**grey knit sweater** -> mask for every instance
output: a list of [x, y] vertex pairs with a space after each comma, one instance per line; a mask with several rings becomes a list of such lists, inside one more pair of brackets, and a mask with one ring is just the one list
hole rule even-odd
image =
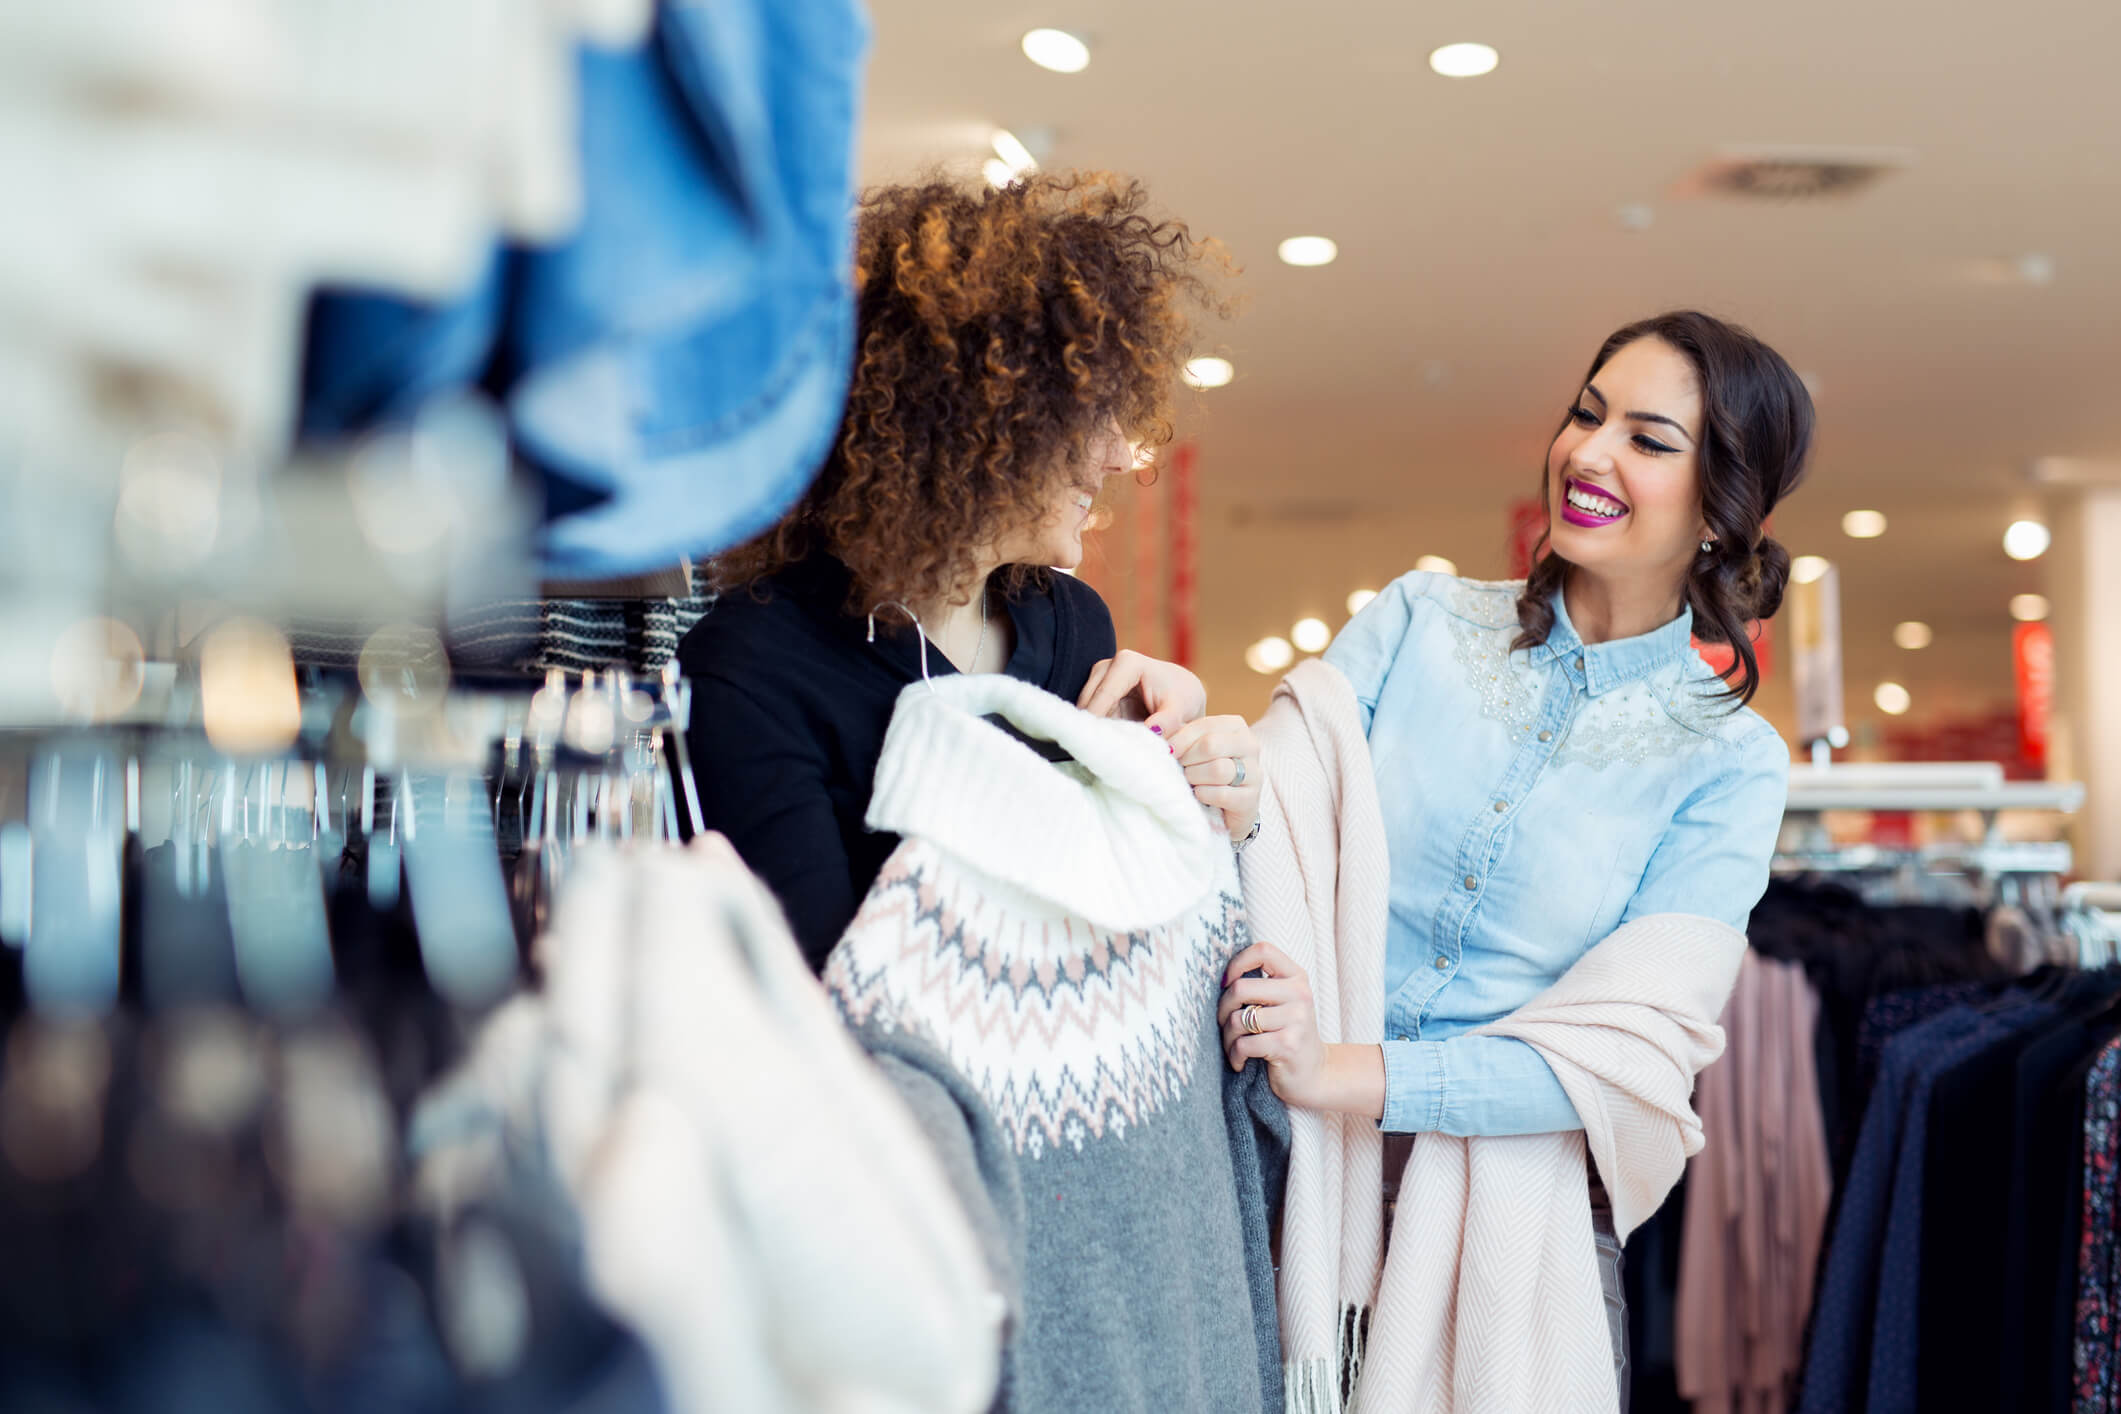
[[[1223, 967], [1248, 941], [1229, 845], [1209, 824], [1161, 742], [1140, 726], [1092, 719], [1031, 686], [1001, 677], [955, 677], [907, 689], [887, 736], [868, 824], [904, 837], [827, 966], [824, 979], [851, 1025], [914, 1108], [956, 1181], [1012, 1311], [998, 1408], [1025, 1414], [1228, 1414], [1283, 1405], [1268, 1228], [1286, 1161], [1287, 1118], [1256, 1063], [1234, 1076], [1222, 1059], [1215, 1015]], [[999, 712], [1029, 735], [1062, 743], [1078, 764], [1058, 768], [982, 717]]]

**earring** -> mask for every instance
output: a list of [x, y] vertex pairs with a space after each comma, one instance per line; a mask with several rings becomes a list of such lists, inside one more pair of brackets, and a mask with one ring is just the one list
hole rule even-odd
[[1705, 555], [1712, 553], [1715, 542], [1713, 539], [1705, 539], [1701, 544], [1701, 553]]

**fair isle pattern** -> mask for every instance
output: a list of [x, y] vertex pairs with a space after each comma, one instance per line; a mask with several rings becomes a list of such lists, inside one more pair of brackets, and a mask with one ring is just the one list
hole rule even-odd
[[[1595, 771], [1615, 765], [1639, 766], [1715, 742], [1718, 723], [1734, 710], [1716, 678], [1691, 679], [1686, 670], [1695, 657], [1689, 654], [1642, 680], [1584, 703], [1572, 714], [1553, 758], [1555, 764], [1578, 764]], [[1538, 721], [1549, 674], [1533, 666], [1529, 653], [1514, 653], [1511, 646], [1519, 630], [1514, 603], [1522, 584], [1451, 580], [1439, 588], [1453, 640], [1454, 658], [1471, 688], [1480, 696], [1482, 715], [1516, 733], [1529, 733]]]
[[826, 968], [823, 981], [852, 1025], [909, 1029], [936, 1045], [983, 1096], [1017, 1153], [1037, 1159], [1057, 1145], [1076, 1151], [1105, 1138], [1120, 1140], [1178, 1098], [1201, 1071], [1201, 1048], [1216, 1005], [1223, 966], [1246, 942], [1242, 905], [1231, 878], [1198, 908], [1163, 926], [1129, 932], [1101, 931], [1079, 920], [1034, 917], [997, 900], [996, 886], [952, 865], [932, 845], [910, 840], [887, 862]]

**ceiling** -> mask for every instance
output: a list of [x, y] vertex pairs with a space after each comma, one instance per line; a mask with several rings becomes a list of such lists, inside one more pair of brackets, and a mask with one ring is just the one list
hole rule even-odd
[[[1051, 137], [1047, 166], [1107, 167], [1143, 177], [1164, 209], [1225, 243], [1240, 264], [1241, 316], [1205, 335], [1238, 369], [1230, 387], [1186, 396], [1183, 430], [1201, 446], [1201, 669], [1219, 706], [1256, 713], [1268, 684], [1241, 665], [1245, 645], [1310, 613], [1340, 624], [1348, 590], [1379, 584], [1434, 552], [1483, 577], [1505, 574], [1504, 508], [1534, 487], [1544, 443], [1597, 344], [1613, 327], [1662, 308], [1692, 305], [1751, 325], [1816, 385], [1821, 434], [1809, 484], [1777, 515], [1778, 538], [1841, 566], [1852, 724], [1876, 726], [1869, 688], [1889, 676], [1914, 692], [1914, 722], [2010, 701], [2008, 599], [2045, 586], [2042, 565], [2009, 561], [1999, 537], [2017, 514], [2067, 514], [2026, 477], [2039, 456], [2121, 461], [2121, 87], [2121, 8], [2109, 0], [2001, 5], [1797, 0], [1771, 7], [1656, 0], [1276, 4], [1261, 0], [872, 0], [876, 34], [862, 166], [870, 182], [908, 176], [939, 162], [974, 170], [994, 126]], [[1679, 180], [1726, 148], [1764, 145], [1895, 150], [1906, 166], [1854, 197], [1784, 203], [1676, 196]], [[1063, 26], [1091, 39], [1095, 62], [1076, 77], [1039, 71], [1016, 48], [1024, 29]], [[1501, 68], [1479, 80], [1444, 80], [1426, 68], [1431, 49], [1470, 38], [1499, 48]], [[1328, 234], [1342, 254], [1322, 270], [1283, 267], [1274, 247], [1292, 234]], [[1841, 535], [1841, 514], [1859, 506], [1886, 513], [1887, 535], [1861, 543]], [[1912, 617], [1935, 627], [1935, 646], [1916, 654], [1892, 646], [1891, 626]], [[1787, 731], [1787, 685], [1772, 683], [1761, 704]], [[2052, 263], [2045, 284], [2017, 274], [2029, 254]]]

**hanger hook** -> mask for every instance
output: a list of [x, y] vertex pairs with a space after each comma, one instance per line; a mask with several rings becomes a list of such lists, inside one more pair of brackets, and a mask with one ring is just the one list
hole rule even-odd
[[892, 600], [881, 602], [872, 608], [867, 617], [867, 641], [874, 644], [876, 633], [876, 620], [877, 610], [888, 607], [894, 607], [905, 613], [915, 628], [918, 638], [919, 657], [922, 680], [933, 691], [933, 682], [930, 676], [927, 651], [928, 639], [917, 615], [901, 601]]

